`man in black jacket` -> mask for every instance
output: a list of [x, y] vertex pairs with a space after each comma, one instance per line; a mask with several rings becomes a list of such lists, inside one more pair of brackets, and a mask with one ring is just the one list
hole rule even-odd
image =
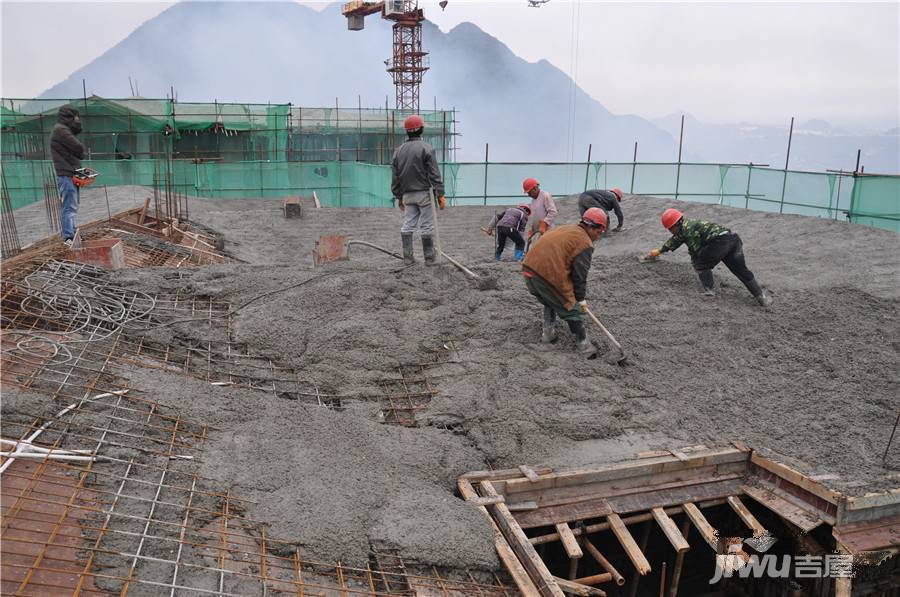
[[433, 192], [440, 209], [444, 209], [446, 204], [442, 179], [438, 168], [434, 148], [421, 138], [424, 128], [424, 120], [418, 115], [412, 115], [405, 120], [404, 125], [408, 138], [394, 153], [392, 161], [392, 193], [404, 215], [404, 219], [401, 229], [401, 235], [404, 261], [408, 264], [413, 263], [413, 234], [418, 227], [421, 235], [425, 263], [429, 265], [435, 262], [436, 256], [433, 239], [434, 229], [434, 216], [431, 192]]
[[73, 183], [74, 172], [81, 168], [81, 161], [85, 156], [85, 146], [75, 138], [82, 131], [79, 113], [72, 105], [64, 105], [59, 109], [57, 121], [52, 130], [50, 142], [52, 160], [57, 177], [58, 190], [62, 200], [61, 221], [61, 234], [63, 241], [70, 246], [76, 230], [76, 219], [80, 198], [80, 188]]
[[608, 217], [610, 211], [613, 211], [617, 217], [618, 223], [614, 231], [620, 231], [624, 222], [624, 216], [620, 204], [622, 197], [622, 191], [618, 188], [614, 188], [610, 190], [589, 190], [580, 194], [578, 202], [581, 215], [594, 206], [604, 210]]

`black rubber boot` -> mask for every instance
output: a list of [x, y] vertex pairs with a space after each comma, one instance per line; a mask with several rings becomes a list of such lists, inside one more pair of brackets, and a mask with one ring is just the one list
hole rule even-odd
[[541, 342], [547, 344], [554, 342], [557, 338], [556, 327], [555, 329], [556, 312], [550, 307], [545, 305], [543, 309], [543, 320]]
[[436, 259], [433, 238], [430, 236], [422, 236], [422, 242], [425, 264], [428, 265], [433, 265]]
[[577, 320], [567, 320], [568, 327], [575, 337], [576, 341], [576, 349], [582, 353], [588, 353], [594, 351], [593, 346], [587, 337], [585, 326], [583, 321]]
[[764, 307], [768, 307], [771, 304], [772, 300], [761, 287], [755, 278], [744, 284], [748, 289], [760, 305]]
[[715, 286], [712, 270], [702, 270], [697, 272], [703, 287], [703, 295], [707, 297], [711, 297], [715, 296], [714, 286]]
[[403, 260], [405, 264], [410, 265], [414, 264], [415, 260], [413, 254], [413, 235], [404, 233], [405, 234], [401, 234], [402, 244]]

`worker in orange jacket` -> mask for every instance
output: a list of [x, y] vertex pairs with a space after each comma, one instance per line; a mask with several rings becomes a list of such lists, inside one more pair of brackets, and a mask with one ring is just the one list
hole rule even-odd
[[526, 256], [523, 265], [523, 272], [528, 290], [543, 306], [542, 343], [551, 343], [556, 339], [555, 322], [557, 316], [564, 320], [575, 337], [577, 350], [584, 353], [592, 352], [593, 348], [587, 336], [584, 324], [584, 313], [587, 309], [586, 294], [587, 276], [590, 269], [593, 252], [593, 245], [607, 229], [609, 219], [601, 208], [590, 208], [584, 214], [579, 224], [563, 225], [548, 231]]

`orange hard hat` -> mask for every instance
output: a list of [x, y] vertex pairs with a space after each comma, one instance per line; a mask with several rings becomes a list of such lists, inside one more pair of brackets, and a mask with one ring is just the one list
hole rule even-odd
[[528, 178], [523, 181], [523, 189], [526, 194], [530, 192], [532, 189], [540, 184], [536, 179], [532, 178]]
[[608, 226], [608, 219], [605, 211], [599, 208], [593, 207], [586, 210], [582, 217], [582, 223], [586, 224], [592, 227], [599, 228], [605, 232]]
[[424, 127], [425, 123], [422, 117], [418, 115], [412, 115], [405, 119], [404, 123], [404, 127], [406, 131], [411, 131], [419, 129]]
[[616, 195], [618, 201], [622, 201], [623, 192], [618, 188], [614, 188], [610, 191]]
[[661, 222], [664, 228], [669, 229], [671, 228], [681, 220], [683, 216], [682, 212], [679, 211], [673, 208], [669, 208], [664, 211], [661, 217]]

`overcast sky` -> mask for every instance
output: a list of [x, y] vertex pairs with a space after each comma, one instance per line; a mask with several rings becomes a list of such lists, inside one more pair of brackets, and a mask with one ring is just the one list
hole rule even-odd
[[[614, 113], [631, 113], [650, 118], [683, 111], [709, 122], [787, 123], [793, 115], [802, 120], [821, 118], [838, 125], [884, 129], [900, 126], [900, 2], [804, 2], [790, 3], [736, 2], [609, 2], [552, 0], [539, 8], [528, 8], [526, 0], [451, 0], [443, 12], [434, 0], [421, 2], [428, 18], [446, 31], [462, 21], [473, 22], [529, 61], [545, 59], [576, 78], [582, 88]], [[173, 2], [2, 2], [2, 95], [27, 98], [39, 94], [119, 42], [142, 23], [171, 6]], [[327, 2], [300, 2], [321, 10]]]

